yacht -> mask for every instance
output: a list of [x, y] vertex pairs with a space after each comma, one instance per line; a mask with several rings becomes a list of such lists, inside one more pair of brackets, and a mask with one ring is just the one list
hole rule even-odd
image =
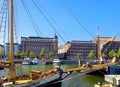
[[31, 63], [33, 65], [38, 65], [38, 59], [36, 58], [34, 58]]
[[61, 62], [60, 59], [53, 59], [53, 63], [60, 63]]
[[30, 58], [24, 58], [23, 63], [22, 61], [22, 65], [30, 65]]

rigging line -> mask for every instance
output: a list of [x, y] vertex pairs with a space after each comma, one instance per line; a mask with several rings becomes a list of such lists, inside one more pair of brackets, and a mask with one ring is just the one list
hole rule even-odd
[[44, 14], [42, 11], [35, 2], [36, 1], [32, 0], [33, 3], [36, 7], [46, 20], [49, 24], [59, 36], [62, 40], [66, 43], [66, 42], [58, 32], [51, 22], [49, 20]]
[[77, 73], [77, 75], [66, 78], [68, 79], [63, 79], [58, 81], [47, 84], [48, 85], [57, 83], [70, 80], [71, 79], [75, 78], [81, 75], [82, 75], [84, 74]]
[[4, 18], [6, 7], [6, 0], [4, 0], [1, 10], [0, 15], [1, 13], [1, 18], [0, 23], [1, 21], [0, 26], [0, 32], [3, 25], [4, 19]]
[[0, 11], [0, 16], [1, 14], [2, 13], [5, 1], [6, 0], [3, 0], [2, 5]]
[[[38, 34], [40, 33], [42, 37], [42, 33], [40, 31], [36, 23], [29, 10], [26, 4], [25, 4], [24, 0], [21, 1], [25, 9], [30, 20], [38, 36], [41, 36]], [[38, 33], [38, 32], [39, 32], [39, 33]]]
[[103, 74], [107, 74], [102, 72], [103, 71], [97, 70], [98, 71], [102, 74], [105, 75]]
[[111, 45], [116, 38], [119, 34], [118, 32], [117, 35], [113, 37], [112, 41], [108, 41], [110, 42], [106, 48], [105, 48], [104, 52], [108, 51], [107, 50]]
[[14, 4], [15, 2], [14, 6], [15, 4], [14, 13], [15, 17], [14, 15], [15, 20], [14, 24], [15, 22], [15, 30], [16, 34], [15, 32], [16, 36], [16, 41], [17, 43], [21, 41], [19, 41], [20, 35], [20, 31], [19, 33], [20, 29], [16, 27], [20, 26], [19, 25], [18, 17], [18, 13], [17, 15], [19, 8], [18, 10], [19, 2], [18, 4], [17, 0], [14, 0]]
[[46, 11], [46, 13], [54, 24], [56, 25], [58, 29], [60, 29], [66, 38], [70, 41], [70, 39], [65, 33], [63, 30], [57, 23], [53, 18], [48, 12], [46, 8], [41, 4], [40, 0], [38, 0], [39, 5], [40, 7], [41, 5], [41, 9], [43, 9], [45, 13]]
[[[95, 36], [96, 36], [90, 28], [79, 15], [75, 12], [67, 2], [68, 1], [63, 0], [66, 4], [67, 6], [65, 7], [68, 7], [71, 11], [71, 13], [72, 11], [74, 15], [75, 13], [76, 18], [78, 18], [81, 22], [86, 28], [86, 29], [91, 31], [92, 36]], [[93, 34], [94, 34], [95, 35], [93, 35]]]
[[[4, 38], [3, 43], [5, 47], [5, 45], [6, 36], [7, 24], [7, 18], [8, 14], [7, 16], [8, 12], [8, 0], [6, 0], [6, 10], [5, 14], [6, 12], [5, 16], [5, 20], [4, 33]], [[5, 58], [5, 48], [3, 50], [3, 58]]]
[[6, 9], [5, 14], [6, 12], [5, 16], [5, 20], [4, 31], [4, 41], [3, 42], [5, 46], [5, 39], [7, 27], [7, 16], [8, 4], [8, 0], [6, 0]]
[[[51, 83], [48, 84], [53, 84], [61, 82], [70, 80], [79, 76], [86, 74], [88, 72], [84, 73], [76, 73], [76, 75], [66, 78], [68, 79], [64, 79]], [[72, 74], [74, 74], [73, 72]]]
[[[13, 24], [14, 28], [15, 33], [14, 31], [15, 37], [14, 36], [15, 39], [15, 43], [19, 42], [18, 41], [18, 37], [16, 25], [16, 18], [17, 20], [15, 12], [16, 13], [17, 13], [16, 10], [17, 12], [17, 7], [15, 7], [14, 10], [14, 15], [13, 13], [14, 20], [13, 18], [14, 26]], [[17, 5], [16, 1], [15, 2]]]
[[[5, 38], [6, 30], [6, 26], [7, 14], [7, 0], [4, 0], [2, 8], [2, 15], [0, 23], [1, 21], [0, 30], [1, 31], [3, 32], [3, 37], [2, 35], [3, 39], [2, 41], [4, 42], [0, 42], [4, 45], [5, 45]], [[2, 29], [3, 27], [3, 31]]]
[[43, 34], [39, 31], [39, 33], [38, 32], [37, 30], [39, 30], [38, 26], [37, 25], [32, 16], [30, 13], [30, 12], [24, 1], [25, 0], [20, 0], [28, 16], [33, 26], [33, 27], [35, 30], [38, 36], [40, 36], [39, 34], [40, 33], [41, 35]]
[[80, 24], [83, 28], [90, 36], [94, 38], [94, 37], [84, 25], [85, 24], [82, 24], [78, 18], [77, 19], [76, 15], [73, 14], [72, 10], [71, 10], [66, 6], [67, 4], [68, 3], [64, 0], [62, 1], [64, 1], [64, 5], [63, 3], [65, 9], [69, 12], [74, 19], [79, 23], [77, 24]]
[[14, 19], [14, 29], [15, 33], [14, 31], [16, 43], [18, 42], [17, 33], [15, 21], [15, 16]]
[[[60, 83], [58, 82], [68, 81], [69, 80], [77, 77], [91, 72], [87, 71], [84, 71], [86, 72], [76, 73], [70, 73], [72, 74], [76, 74], [76, 75], [66, 78], [68, 79], [64, 79], [51, 83], [48, 84]], [[95, 69], [98, 71], [102, 73], [102, 74], [106, 74], [102, 72], [98, 69]]]
[[[10, 24], [9, 21], [10, 18], [9, 17], [10, 13], [9, 10], [10, 12], [9, 7], [10, 0], [7, 0], [7, 2], [8, 6], [7, 4], [8, 12], [8, 21], [7, 19], [8, 23], [8, 28], [7, 26], [8, 30], [7, 35], [10, 36], [9, 33], [9, 29], [10, 31], [9, 27], [10, 29], [9, 24]], [[7, 42], [10, 43], [9, 37], [8, 39], [7, 37]]]

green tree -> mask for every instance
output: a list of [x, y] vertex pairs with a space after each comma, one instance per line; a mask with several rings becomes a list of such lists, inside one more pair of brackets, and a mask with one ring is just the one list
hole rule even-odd
[[113, 50], [111, 50], [108, 54], [108, 55], [110, 58], [115, 57], [117, 57], [117, 53]]
[[50, 51], [49, 53], [49, 57], [52, 58], [54, 57], [54, 55], [53, 51]]
[[113, 57], [118, 57], [118, 54], [115, 52], [113, 55]]
[[45, 49], [43, 47], [42, 49], [39, 55], [40, 55], [41, 58], [44, 58], [45, 54]]
[[29, 57], [30, 55], [30, 51], [28, 49], [25, 53], [26, 57]]
[[34, 52], [30, 52], [30, 57], [34, 57]]
[[23, 53], [22, 51], [20, 54], [20, 57], [24, 57], [25, 55], [24, 51]]
[[10, 52], [7, 52], [6, 56], [9, 58]]
[[3, 52], [1, 50], [0, 52], [0, 57], [2, 57], [3, 56]]
[[78, 62], [79, 67], [80, 65], [80, 61], [81, 53], [78, 53], [77, 55], [79, 59]]
[[20, 57], [21, 52], [22, 51], [18, 50], [16, 55], [18, 56], [16, 57]]
[[81, 57], [81, 53], [79, 53], [76, 55], [80, 58]]
[[104, 53], [102, 53], [102, 58], [106, 58], [108, 56]]
[[88, 54], [89, 59], [90, 58], [94, 58], [95, 56], [95, 54], [92, 49]]
[[117, 55], [120, 59], [120, 47], [117, 53]]

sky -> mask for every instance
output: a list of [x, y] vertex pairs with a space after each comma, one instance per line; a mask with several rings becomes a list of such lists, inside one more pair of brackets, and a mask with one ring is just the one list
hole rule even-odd
[[[54, 37], [55, 33], [58, 36], [59, 44], [64, 44], [68, 41], [76, 40], [83, 41], [89, 41], [96, 37], [98, 28], [99, 30], [99, 35], [102, 37], [111, 37], [116, 36], [117, 33], [120, 33], [120, 0], [32, 0], [14, 0], [14, 9], [15, 23], [17, 34], [18, 40], [20, 43], [20, 38], [23, 37], [35, 36], [36, 37], [40, 36], [41, 37]], [[27, 14], [28, 10], [26, 11], [24, 6], [27, 6], [27, 9], [29, 9], [29, 14]], [[119, 34], [116, 38], [120, 40], [120, 35]], [[30, 21], [31, 16], [34, 21], [32, 22]], [[37, 25], [38, 28], [35, 29], [36, 25]], [[33, 26], [32, 23], [36, 24]], [[2, 4], [0, 1], [0, 5]]]

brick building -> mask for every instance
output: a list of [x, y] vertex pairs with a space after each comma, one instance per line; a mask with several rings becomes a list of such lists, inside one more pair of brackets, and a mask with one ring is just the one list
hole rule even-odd
[[[91, 41], [72, 41], [64, 45], [60, 46], [59, 47], [58, 51], [59, 53], [59, 57], [62, 58], [67, 58], [65, 57], [70, 58], [77, 58], [77, 54], [80, 53], [81, 53], [81, 58], [88, 58], [88, 54], [92, 49], [96, 55], [96, 58], [98, 54], [96, 53], [98, 53], [97, 50], [97, 44], [96, 42], [97, 38], [96, 38]], [[120, 40], [114, 39], [116, 38], [106, 37], [99, 37], [100, 44], [103, 46], [101, 51], [101, 55], [103, 53], [105, 53], [107, 56], [108, 54], [111, 50], [114, 50], [116, 53], [120, 47]]]
[[[66, 57], [69, 58], [77, 58], [77, 54], [80, 53], [81, 53], [81, 58], [87, 58], [88, 56], [88, 54], [92, 49], [95, 53], [96, 55], [96, 43], [94, 43], [91, 41], [70, 41], [72, 42], [67, 42], [69, 43], [65, 44], [64, 48]], [[61, 50], [60, 47], [59, 50]], [[59, 55], [61, 55], [60, 53]], [[63, 49], [63, 48], [62, 47], [62, 49]], [[67, 49], [67, 50], [66, 51], [66, 49]]]
[[28, 50], [34, 52], [36, 57], [38, 57], [40, 52], [41, 52], [42, 49], [45, 49], [45, 57], [48, 58], [49, 57], [49, 53], [51, 50], [54, 54], [56, 58], [57, 57], [58, 51], [58, 39], [56, 35], [52, 38], [42, 37], [21, 37], [21, 50], [22, 52], [26, 52]]

